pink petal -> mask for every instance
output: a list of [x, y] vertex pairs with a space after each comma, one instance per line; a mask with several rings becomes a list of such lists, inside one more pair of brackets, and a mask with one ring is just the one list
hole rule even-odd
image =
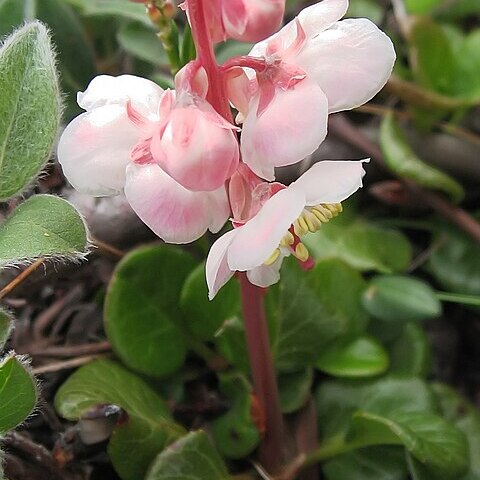
[[206, 279], [209, 292], [209, 299], [212, 300], [220, 289], [220, 288], [224, 286], [233, 275], [234, 273], [229, 267], [227, 261], [227, 252], [230, 245], [238, 230], [231, 230], [219, 238], [212, 246], [209, 252], [206, 262]]
[[117, 105], [106, 105], [76, 117], [65, 129], [60, 139], [57, 152], [58, 158], [66, 177], [76, 190], [85, 193], [96, 196], [116, 195], [122, 190], [125, 183], [125, 169], [130, 159], [130, 152], [138, 140], [141, 132], [128, 119], [125, 108]]
[[306, 205], [311, 206], [317, 205], [321, 203], [340, 203], [362, 187], [362, 179], [365, 174], [363, 166], [363, 162], [369, 162], [369, 159], [357, 161], [322, 161], [315, 164], [296, 181], [289, 186], [288, 189], [296, 190], [303, 193], [306, 197]]
[[327, 100], [321, 89], [312, 81], [305, 79], [286, 91], [277, 88], [274, 98], [258, 118], [257, 113], [260, 99], [258, 95], [251, 103], [249, 112], [244, 122], [241, 140], [242, 159], [257, 175], [268, 180], [274, 180], [274, 167], [284, 166], [296, 163], [315, 151], [324, 139], [327, 132]]
[[165, 172], [186, 188], [195, 191], [212, 191], [220, 188], [236, 169], [239, 159], [239, 151], [237, 138], [231, 130], [232, 126], [226, 122], [214, 111], [199, 109], [196, 104], [183, 107], [177, 107], [172, 110], [161, 134], [154, 135], [151, 144], [151, 152], [154, 158]]
[[77, 95], [77, 102], [80, 107], [88, 111], [106, 105], [125, 105], [129, 100], [136, 110], [140, 111], [143, 115], [152, 117], [156, 115], [159, 103], [163, 93], [163, 89], [153, 82], [144, 78], [130, 75], [123, 75], [116, 77], [105, 75], [101, 75], [94, 78], [90, 83], [85, 92], [79, 92]]
[[301, 190], [288, 188], [280, 191], [264, 204], [256, 216], [247, 222], [244, 226], [237, 229], [237, 233], [230, 246], [228, 253], [228, 264], [231, 270], [246, 271], [262, 265], [271, 255], [278, 246], [281, 240], [292, 224], [299, 216], [305, 205], [305, 196]]
[[160, 238], [169, 243], [189, 243], [201, 237], [207, 230], [218, 231], [228, 218], [229, 214], [229, 207], [225, 190], [217, 192], [192, 192], [186, 189], [170, 177], [156, 164], [144, 165], [138, 165], [131, 163], [127, 169], [127, 178], [125, 186], [125, 193], [128, 201], [137, 214]]
[[344, 16], [348, 8], [348, 0], [324, 0], [302, 10], [297, 17], [284, 26], [279, 32], [254, 46], [249, 55], [254, 56], [261, 57], [266, 55], [267, 49], [270, 45], [270, 50], [276, 51], [282, 57], [282, 50], [287, 50], [295, 40], [297, 36], [296, 20], [298, 19], [307, 37], [311, 38], [329, 27]]
[[395, 59], [395, 53], [393, 45], [390, 39], [370, 21], [366, 19], [348, 19], [337, 23], [333, 26], [308, 41], [295, 60], [296, 64], [307, 72], [310, 78], [318, 82], [328, 99], [329, 113], [355, 108], [371, 99], [384, 85], [390, 76]]

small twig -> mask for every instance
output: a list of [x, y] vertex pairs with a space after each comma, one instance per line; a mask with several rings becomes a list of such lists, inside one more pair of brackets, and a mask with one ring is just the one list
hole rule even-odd
[[101, 253], [107, 254], [118, 258], [123, 258], [125, 255], [127, 253], [97, 238], [93, 237], [92, 237], [90, 238], [92, 242], [98, 249]]
[[[475, 218], [464, 210], [451, 204], [446, 200], [437, 194], [424, 190], [411, 181], [406, 180], [399, 178], [414, 195], [421, 201], [428, 205], [450, 221], [466, 232], [476, 241], [480, 243], [480, 225]], [[373, 159], [378, 165], [392, 173], [386, 166], [382, 153], [379, 147], [354, 126], [346, 116], [342, 114], [338, 114], [330, 117], [329, 122], [329, 130], [336, 136], [346, 141], [358, 149], [363, 151]]]
[[111, 351], [111, 344], [107, 341], [100, 341], [102, 342], [78, 345], [66, 346], [55, 346], [40, 350], [36, 350], [34, 349], [29, 352], [31, 356], [40, 357], [56, 357], [65, 358], [102, 353]]
[[1, 299], [8, 295], [16, 288], [22, 283], [34, 272], [45, 262], [45, 258], [40, 258], [30, 265], [24, 270], [8, 284], [0, 290], [0, 299]]
[[5, 436], [3, 440], [8, 446], [24, 453], [38, 463], [50, 469], [56, 470], [56, 466], [52, 456], [48, 450], [42, 445], [36, 443], [18, 432], [12, 431]]
[[86, 364], [94, 360], [102, 358], [107, 358], [111, 356], [107, 354], [97, 354], [95, 355], [90, 355], [49, 364], [43, 366], [37, 367], [33, 369], [33, 374], [37, 375], [41, 374], [57, 372], [62, 370], [75, 368]]
[[83, 285], [77, 285], [61, 298], [57, 300], [37, 317], [34, 324], [34, 338], [41, 338], [44, 332], [50, 325], [53, 321], [68, 304], [80, 298], [83, 293]]

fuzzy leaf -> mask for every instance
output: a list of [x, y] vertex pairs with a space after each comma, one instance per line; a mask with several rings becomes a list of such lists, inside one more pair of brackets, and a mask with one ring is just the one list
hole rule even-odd
[[0, 349], [3, 349], [5, 345], [9, 338], [14, 326], [13, 322], [13, 318], [7, 311], [0, 307]]
[[0, 265], [13, 264], [29, 259], [41, 257], [77, 257], [85, 253], [87, 245], [87, 233], [83, 220], [73, 206], [68, 202], [58, 197], [50, 195], [37, 195], [28, 199], [15, 210], [0, 227]]
[[34, 408], [37, 400], [37, 390], [35, 381], [33, 376], [18, 357], [10, 355], [3, 359], [0, 365], [0, 434], [4, 434], [14, 428], [25, 420]]
[[49, 158], [56, 137], [60, 115], [60, 97], [53, 50], [48, 33], [44, 25], [37, 21], [24, 26], [7, 39], [0, 50], [0, 200], [5, 200], [20, 193], [33, 182]]

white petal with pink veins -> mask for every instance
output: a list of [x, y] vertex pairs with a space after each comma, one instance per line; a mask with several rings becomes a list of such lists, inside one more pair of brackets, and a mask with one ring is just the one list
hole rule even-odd
[[322, 161], [315, 164], [296, 181], [287, 188], [297, 190], [305, 195], [306, 199], [306, 205], [311, 206], [317, 205], [321, 203], [340, 203], [362, 187], [362, 179], [365, 174], [363, 163], [370, 161], [368, 159], [357, 161]]
[[133, 107], [145, 116], [154, 117], [157, 113], [160, 100], [164, 91], [155, 83], [147, 79], [131, 75], [122, 75], [117, 77], [105, 75], [101, 75], [94, 78], [90, 83], [85, 92], [79, 92], [77, 95], [77, 102], [81, 108], [89, 111], [105, 105], [124, 105], [131, 100]]
[[287, 188], [277, 193], [263, 205], [259, 212], [242, 227], [238, 229], [228, 251], [228, 264], [231, 270], [246, 271], [262, 265], [272, 254], [277, 247], [291, 225], [299, 216], [305, 205], [305, 196], [301, 191]]
[[324, 0], [302, 10], [297, 17], [284, 26], [280, 31], [263, 41], [256, 44], [248, 55], [259, 57], [266, 56], [268, 46], [270, 50], [277, 50], [280, 56], [282, 56], [281, 50], [284, 50], [291, 46], [298, 34], [296, 22], [298, 20], [308, 39], [313, 37], [328, 28], [343, 17], [348, 8], [348, 0]]
[[295, 58], [295, 63], [306, 71], [308, 75], [318, 83], [328, 98], [329, 113], [355, 108], [371, 99], [385, 84], [391, 73], [395, 59], [395, 52], [391, 39], [367, 19], [348, 19], [337, 23], [308, 41], [302, 50]]
[[218, 230], [220, 223], [226, 221], [228, 217], [228, 205], [226, 195], [224, 197], [224, 202], [221, 201], [221, 193], [203, 192], [193, 192], [186, 189], [169, 176], [156, 164], [144, 165], [138, 165], [131, 163], [127, 169], [127, 178], [125, 186], [125, 195], [133, 209], [146, 225], [150, 227], [156, 234], [166, 242], [182, 244], [191, 242], [202, 236], [207, 229]]
[[125, 108], [117, 105], [106, 105], [89, 112], [82, 114], [74, 119], [65, 129], [60, 139], [57, 152], [58, 158], [66, 177], [76, 190], [95, 196], [104, 196], [117, 194], [122, 190], [125, 183], [125, 168], [130, 159], [130, 151], [139, 139], [139, 131], [130, 121], [127, 117]]
[[315, 82], [305, 79], [286, 91], [277, 88], [273, 99], [258, 117], [259, 96], [252, 100], [249, 112], [244, 121], [241, 140], [242, 159], [256, 174], [268, 180], [274, 180], [274, 167], [289, 165], [298, 162], [316, 150], [324, 139], [327, 132], [327, 100], [325, 95]]
[[263, 265], [256, 267], [251, 270], [247, 271], [247, 277], [251, 284], [264, 288], [268, 287], [278, 282], [280, 278], [280, 269], [284, 258], [281, 254], [274, 263], [270, 265]]
[[227, 260], [227, 253], [230, 245], [238, 230], [231, 230], [219, 238], [212, 246], [209, 252], [206, 262], [206, 279], [209, 292], [209, 299], [212, 300], [220, 289], [227, 283], [229, 279], [233, 276], [234, 272], [229, 268]]

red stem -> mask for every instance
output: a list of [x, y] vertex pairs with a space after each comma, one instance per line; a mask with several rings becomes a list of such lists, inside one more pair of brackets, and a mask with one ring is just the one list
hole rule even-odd
[[196, 47], [197, 59], [206, 71], [209, 83], [209, 87], [207, 95], [207, 99], [212, 106], [228, 121], [232, 122], [232, 116], [229, 103], [223, 76], [216, 62], [212, 41], [206, 18], [205, 3], [203, 0], [188, 0], [188, 9], [193, 39]]
[[247, 346], [255, 393], [262, 407], [265, 418], [265, 434], [260, 447], [260, 456], [263, 466], [270, 472], [278, 472], [284, 461], [285, 450], [284, 437], [285, 433], [278, 392], [277, 382], [273, 364], [263, 300], [264, 291], [250, 283], [245, 273], [239, 273]]

